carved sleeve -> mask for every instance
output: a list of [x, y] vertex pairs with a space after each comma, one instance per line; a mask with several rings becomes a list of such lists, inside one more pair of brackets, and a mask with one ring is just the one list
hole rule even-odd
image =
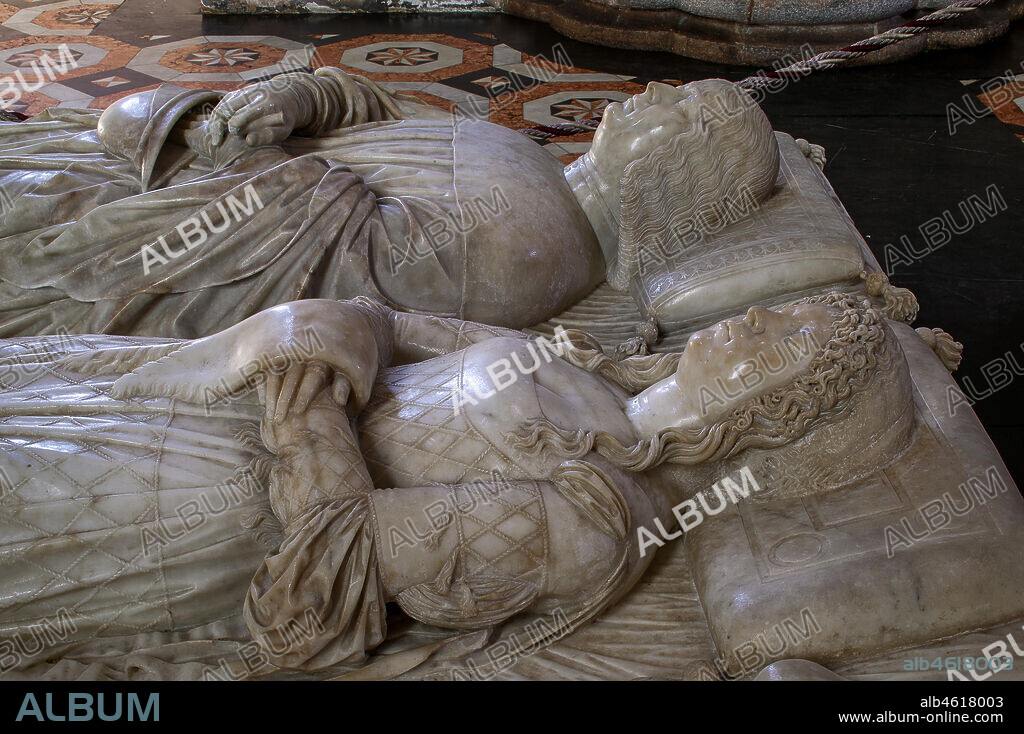
[[188, 342], [166, 354], [160, 349], [152, 361], [138, 367], [115, 381], [111, 391], [115, 398], [173, 396], [198, 403], [209, 400], [211, 395], [225, 395], [252, 386], [253, 379], [262, 373], [279, 370], [297, 362], [322, 363], [334, 372], [336, 385], [339, 377], [344, 378], [347, 389], [346, 400], [351, 410], [360, 410], [369, 398], [379, 366], [387, 360], [390, 348], [390, 328], [382, 333], [380, 321], [372, 312], [351, 301], [305, 299], [267, 309], [213, 335]]
[[[575, 554], [551, 555], [551, 529], [569, 527], [574, 538], [581, 533], [609, 552], [592, 582], [582, 583], [564, 600], [575, 624], [593, 614], [621, 587], [629, 566], [631, 511], [623, 491], [639, 504], [650, 504], [640, 487], [583, 460], [562, 463], [549, 481], [506, 480], [497, 473], [491, 481], [391, 490], [373, 489], [355, 435], [344, 413], [323, 396], [310, 410], [277, 426], [263, 424], [264, 440], [280, 460], [271, 475], [270, 497], [274, 512], [286, 526], [284, 540], [253, 576], [243, 614], [253, 638], [261, 641], [264, 654], [278, 667], [309, 670], [356, 662], [385, 639], [387, 591], [407, 614], [422, 622], [457, 629], [477, 629], [498, 624], [530, 607], [545, 591], [550, 573], [573, 577], [583, 571]], [[425, 537], [395, 545], [394, 529], [410, 527], [405, 520], [426, 517], [437, 523]], [[439, 555], [445, 559], [436, 577], [423, 580], [420, 568], [433, 565]]]
[[384, 639], [386, 627], [383, 588], [379, 576], [369, 497], [372, 486], [352, 428], [344, 412], [323, 394], [309, 410], [277, 427], [262, 423], [263, 440], [279, 459], [271, 473], [270, 496], [274, 513], [285, 527], [284, 540], [265, 560], [253, 578], [245, 603], [244, 618], [254, 639], [263, 641], [263, 648], [273, 664], [283, 668], [312, 670], [347, 662], [356, 662]]
[[379, 121], [403, 119], [407, 116], [400, 107], [400, 103], [411, 104], [421, 104], [418, 99], [385, 90], [372, 81], [362, 76], [351, 75], [335, 67], [323, 67], [312, 73], [299, 72], [282, 75], [276, 78], [287, 82], [294, 93], [300, 106], [299, 118], [303, 123], [294, 131], [297, 135], [316, 137], [338, 128]]
[[[269, 495], [273, 511], [284, 527], [284, 540], [265, 560], [251, 582], [244, 609], [246, 625], [272, 663], [283, 668], [311, 670], [358, 661], [385, 638], [385, 589], [380, 566], [371, 496], [375, 493], [349, 415], [322, 391], [305, 412], [288, 415], [280, 424], [264, 420], [260, 427], [264, 443], [278, 460], [271, 472]], [[377, 341], [377, 352], [385, 363], [393, 351], [404, 354], [427, 348], [452, 351], [473, 342], [510, 332], [467, 322], [399, 313], [362, 297], [349, 302], [303, 301], [293, 312], [297, 323], [330, 324], [337, 314], [350, 320], [355, 308], [366, 318], [364, 327]], [[478, 609], [472, 616], [474, 624], [492, 614], [502, 618], [527, 606], [542, 585], [523, 582], [498, 584], [492, 579], [480, 588], [481, 604], [490, 604], [487, 615]], [[402, 599], [427, 618], [431, 609], [453, 615], [448, 594], [418, 589], [420, 596], [411, 590]]]
[[407, 364], [454, 352], [476, 343], [499, 337], [511, 337], [526, 338], [523, 333], [512, 329], [457, 319], [409, 313], [393, 309], [375, 301], [361, 297], [353, 300], [368, 312], [376, 313], [375, 323], [379, 324], [378, 333], [384, 331], [383, 324], [387, 324], [392, 340], [388, 350], [391, 362], [395, 364]]
[[282, 668], [315, 670], [343, 663], [358, 662], [384, 639], [386, 630], [385, 605], [377, 562], [369, 499], [364, 495], [355, 494], [325, 503], [310, 506], [294, 518], [294, 524], [276, 551], [268, 556], [253, 578], [244, 606], [244, 618], [254, 639], [260, 641], [272, 664]]
[[277, 457], [277, 462], [271, 472], [270, 499], [275, 514], [287, 528], [310, 507], [354, 494], [365, 494], [373, 489], [353, 428], [343, 408], [339, 407], [324, 391], [303, 414], [289, 416], [282, 424], [275, 425], [264, 419], [261, 424], [261, 433], [264, 443]]

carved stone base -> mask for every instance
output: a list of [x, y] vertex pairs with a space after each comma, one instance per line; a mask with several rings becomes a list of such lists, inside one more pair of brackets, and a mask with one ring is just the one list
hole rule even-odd
[[447, 13], [478, 12], [494, 12], [495, 8], [485, 0], [201, 0], [202, 12], [208, 14], [293, 14], [316, 13], [384, 12], [424, 12]]
[[[468, 13], [501, 11], [516, 16], [545, 22], [557, 31], [574, 39], [617, 48], [672, 52], [683, 56], [722, 63], [764, 65], [785, 57], [797, 60], [809, 45], [816, 52], [841, 48], [949, 4], [946, 0], [876, 0], [854, 3], [825, 0], [805, 2], [749, 2], [741, 0], [296, 0], [200, 0], [203, 14], [279, 14], [388, 12]], [[991, 7], [983, 8], [929, 32], [875, 52], [854, 63], [866, 65], [893, 62], [932, 49], [948, 49], [981, 45], [1005, 34], [1012, 20], [1024, 17], [1024, 0], [1009, 0]]]
[[[800, 58], [800, 48], [808, 43], [816, 52], [841, 48], [929, 12], [925, 9], [870, 22], [751, 24], [747, 22], [699, 16], [676, 9], [643, 9], [635, 7], [616, 7], [587, 0], [492, 0], [500, 9], [509, 14], [546, 22], [557, 31], [578, 40], [619, 48], [670, 52], [689, 57], [724, 63], [764, 65], [788, 55]], [[916, 55], [926, 50], [968, 47], [983, 44], [1005, 34], [1012, 20], [1024, 17], [1024, 0], [1011, 0], [1006, 3], [978, 10], [939, 28], [873, 53], [858, 62], [864, 64], [887, 63]]]

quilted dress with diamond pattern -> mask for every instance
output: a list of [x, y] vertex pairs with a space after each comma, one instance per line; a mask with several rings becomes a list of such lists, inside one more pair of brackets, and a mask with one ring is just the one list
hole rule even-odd
[[3, 648], [25, 664], [57, 643], [188, 628], [238, 615], [252, 577], [268, 550], [259, 522], [269, 511], [266, 488], [257, 469], [260, 451], [235, 435], [256, 425], [254, 405], [235, 402], [211, 406], [209, 417], [202, 407], [162, 398], [127, 404], [108, 395], [114, 375], [82, 377], [59, 368], [53, 360], [68, 351], [132, 344], [134, 340], [111, 337], [49, 337], [0, 342], [0, 510], [0, 639], [14, 641]]

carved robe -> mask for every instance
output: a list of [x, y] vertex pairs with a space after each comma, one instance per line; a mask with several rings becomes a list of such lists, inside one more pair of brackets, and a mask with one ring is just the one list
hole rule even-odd
[[[522, 135], [490, 123], [454, 118], [435, 109], [354, 81], [341, 70], [323, 69], [305, 81], [320, 90], [317, 125], [275, 146], [242, 149], [224, 161], [193, 138], [191, 156], [178, 153], [181, 163], [157, 174], [152, 171], [174, 156], [173, 144], [159, 140], [134, 158], [135, 143], [113, 133], [104, 143], [97, 131], [100, 111], [51, 109], [23, 123], [0, 123], [0, 182], [5, 198], [0, 234], [0, 337], [57, 333], [109, 333], [191, 338], [214, 333], [272, 305], [308, 297], [339, 299], [365, 295], [397, 308], [519, 327], [541, 322], [580, 299], [603, 278], [603, 261], [595, 236], [563, 177], [561, 163]], [[203, 114], [180, 109], [219, 98], [218, 93], [183, 90], [171, 106], [177, 131], [203, 124]], [[359, 124], [337, 127], [356, 85], [368, 98], [389, 101], [391, 112], [370, 109]]]
[[[579, 624], [626, 591], [651, 559], [638, 560], [634, 526], [650, 522], [660, 501], [639, 476], [531, 455], [512, 447], [504, 436], [522, 420], [541, 416], [538, 389], [544, 392], [546, 414], [569, 425], [599, 426], [628, 438], [632, 430], [624, 416], [609, 418], [620, 397], [599, 378], [554, 357], [490, 397], [453, 411], [456, 390], [479, 397], [480, 377], [497, 355], [514, 352], [528, 365], [531, 353], [522, 337], [491, 338], [493, 329], [464, 330], [464, 322], [430, 321], [444, 334], [457, 334], [453, 353], [409, 365], [381, 366], [368, 404], [358, 416], [358, 444], [332, 429], [288, 445], [273, 445], [274, 458], [261, 446], [255, 390], [208, 408], [176, 398], [118, 399], [111, 396], [112, 381], [122, 370], [106, 348], [133, 344], [155, 350], [167, 347], [163, 340], [104, 337], [44, 337], [0, 342], [4, 381], [0, 399], [0, 468], [3, 472], [0, 555], [6, 583], [0, 597], [0, 650], [13, 649], [18, 670], [56, 658], [97, 660], [124, 673], [134, 651], [147, 649], [145, 667], [169, 677], [204, 676], [196, 657], [217, 640], [257, 638], [274, 666], [312, 670], [359, 662], [385, 639], [385, 588], [409, 616], [447, 628], [481, 629], [535, 606], [538, 598]], [[410, 517], [423, 529], [423, 507], [447, 496], [460, 507], [472, 500], [466, 483], [493, 480], [497, 471], [502, 485], [476, 509], [454, 513], [453, 522], [437, 530], [438, 552], [448, 559], [435, 580], [411, 584], [384, 570], [397, 551], [388, 530]], [[91, 367], [87, 376], [56, 360], [72, 352]], [[312, 488], [313, 501], [288, 507], [292, 490]], [[346, 415], [335, 406], [326, 411], [328, 421], [347, 429]], [[596, 539], [585, 557], [575, 543], [589, 533]], [[60, 629], [43, 643], [37, 633], [47, 623]], [[580, 415], [579, 395], [593, 398]]]

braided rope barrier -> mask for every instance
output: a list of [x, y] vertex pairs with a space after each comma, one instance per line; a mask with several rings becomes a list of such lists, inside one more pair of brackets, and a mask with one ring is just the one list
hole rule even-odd
[[[891, 29], [838, 50], [825, 51], [781, 68], [760, 72], [737, 83], [740, 87], [749, 91], [771, 86], [781, 79], [801, 78], [816, 71], [832, 69], [878, 50], [914, 37], [983, 7], [994, 4], [1000, 0], [959, 0], [943, 8]], [[591, 118], [571, 123], [556, 125], [538, 125], [518, 130], [523, 134], [541, 143], [555, 137], [579, 134], [594, 130], [601, 118]]]
[[[831, 69], [886, 47], [914, 37], [983, 7], [994, 4], [1000, 0], [959, 0], [949, 5], [907, 23], [840, 49], [823, 52], [781, 68], [760, 72], [737, 83], [740, 87], [749, 90], [771, 86], [779, 79], [800, 78], [816, 71]], [[569, 136], [594, 131], [600, 122], [600, 116], [577, 121], [550, 125], [535, 125], [517, 131], [541, 143], [555, 137]], [[0, 110], [0, 121], [19, 121], [27, 119], [27, 115], [11, 110]]]
[[767, 71], [747, 78], [738, 83], [739, 86], [750, 89], [769, 85], [776, 79], [797, 76], [804, 76], [815, 71], [834, 68], [886, 47], [919, 35], [966, 14], [997, 2], [997, 0], [961, 0], [948, 6], [904, 24], [838, 50], [826, 51], [777, 70]]

